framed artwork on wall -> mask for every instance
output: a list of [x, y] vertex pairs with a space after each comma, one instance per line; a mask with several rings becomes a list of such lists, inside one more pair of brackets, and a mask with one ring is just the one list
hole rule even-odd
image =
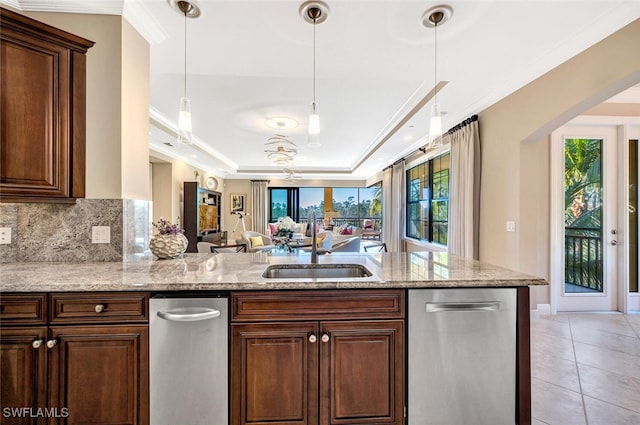
[[241, 212], [244, 213], [246, 208], [246, 193], [230, 193], [230, 207], [231, 213]]

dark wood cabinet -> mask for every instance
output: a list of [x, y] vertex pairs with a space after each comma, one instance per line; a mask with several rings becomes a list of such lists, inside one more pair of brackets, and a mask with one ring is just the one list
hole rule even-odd
[[[68, 408], [69, 417], [59, 422], [67, 424], [125, 424], [130, 425], [148, 423], [148, 326], [140, 325], [111, 325], [107, 326], [61, 326], [51, 327], [49, 331], [49, 339], [56, 342], [56, 346], [49, 350], [50, 367], [48, 373], [49, 404], [53, 407], [59, 406]], [[55, 420], [49, 423], [59, 423]]]
[[0, 114], [0, 199], [5, 202], [72, 202], [76, 198], [85, 197], [85, 140], [86, 52], [95, 43], [5, 9], [0, 8]]
[[277, 424], [402, 424], [404, 419], [404, 295], [402, 291], [359, 291], [342, 290], [338, 291], [286, 291], [275, 293], [232, 293], [231, 372], [231, 425], [272, 423]]
[[[1, 424], [88, 424], [117, 424], [145, 425], [149, 424], [148, 307], [148, 293], [58, 293], [52, 294], [4, 294], [0, 301], [0, 329], [2, 396], [3, 408], [31, 408], [34, 414], [39, 409], [47, 409], [48, 414], [38, 415], [34, 418], [19, 418], [14, 415], [0, 417]], [[39, 311], [45, 311], [45, 317], [40, 319], [42, 326], [21, 326], [20, 314], [27, 324], [35, 322]], [[44, 301], [45, 306], [33, 308], [40, 305], [39, 300]]]
[[[16, 408], [31, 407], [35, 409], [47, 407], [46, 374], [46, 364], [47, 356], [46, 349], [47, 328], [43, 327], [25, 328], [21, 327], [11, 328], [0, 327], [0, 376], [2, 381], [0, 398], [3, 408]], [[0, 418], [0, 424], [45, 424], [47, 419], [41, 418], [36, 420], [26, 417], [8, 417], [3, 414]]]
[[222, 212], [221, 197], [221, 193], [201, 188], [197, 182], [184, 182], [183, 191], [183, 198], [184, 202], [183, 213], [183, 224], [186, 236], [189, 242], [186, 252], [197, 252], [197, 242], [226, 243], [226, 232], [221, 232], [221, 216]]
[[310, 343], [309, 338], [318, 333], [318, 324], [313, 322], [275, 323], [236, 325], [232, 326], [232, 354], [231, 358], [232, 382], [232, 424], [288, 423], [295, 424], [318, 424], [318, 344]]

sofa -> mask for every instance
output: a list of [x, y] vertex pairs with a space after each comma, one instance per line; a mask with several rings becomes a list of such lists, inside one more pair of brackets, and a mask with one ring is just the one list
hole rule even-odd
[[360, 227], [348, 225], [344, 225], [342, 226], [334, 226], [332, 233], [333, 233], [333, 243], [335, 244], [339, 242], [343, 241], [352, 237], [362, 237], [362, 230]]

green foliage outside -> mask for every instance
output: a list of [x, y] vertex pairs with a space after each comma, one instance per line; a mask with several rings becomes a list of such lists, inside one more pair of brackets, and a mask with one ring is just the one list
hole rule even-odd
[[602, 186], [601, 159], [602, 139], [566, 139], [565, 144], [565, 198], [564, 202], [565, 240], [565, 282], [599, 291], [602, 291], [602, 239], [601, 235], [602, 217]]

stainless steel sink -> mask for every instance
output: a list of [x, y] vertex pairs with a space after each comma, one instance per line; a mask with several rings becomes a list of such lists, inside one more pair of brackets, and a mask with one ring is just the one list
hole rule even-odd
[[373, 276], [371, 272], [363, 266], [358, 264], [283, 264], [279, 265], [272, 265], [268, 267], [261, 277], [268, 278], [360, 278]]

